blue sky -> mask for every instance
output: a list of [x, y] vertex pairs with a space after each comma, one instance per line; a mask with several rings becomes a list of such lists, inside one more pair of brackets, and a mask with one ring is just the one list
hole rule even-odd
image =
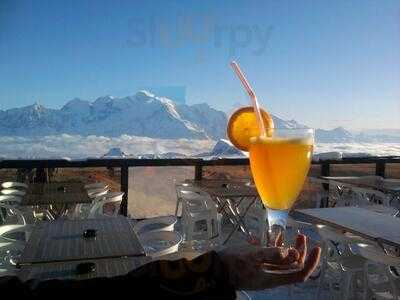
[[17, 1], [1, 0], [0, 5], [0, 108], [4, 109], [31, 104], [36, 101], [51, 108], [61, 107], [67, 100], [77, 97], [89, 100], [108, 94], [116, 96], [133, 95], [140, 86], [185, 85], [189, 103], [208, 102], [211, 106], [230, 112], [235, 104], [248, 102], [241, 86], [229, 67], [229, 60], [237, 59], [254, 87], [263, 107], [283, 118], [294, 119], [313, 127], [332, 128], [340, 125], [350, 129], [373, 128], [400, 128], [400, 2], [395, 0], [319, 1], [84, 1]]

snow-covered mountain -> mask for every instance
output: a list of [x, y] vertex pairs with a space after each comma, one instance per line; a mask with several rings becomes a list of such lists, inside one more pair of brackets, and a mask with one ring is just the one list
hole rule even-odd
[[117, 147], [115, 148], [111, 148], [107, 153], [102, 156], [105, 158], [124, 158], [128, 156], [119, 148]]
[[373, 133], [362, 132], [358, 133], [352, 133], [342, 127], [338, 127], [331, 130], [327, 130], [319, 129], [315, 130], [315, 139], [317, 143], [400, 143], [400, 135], [396, 135], [395, 133], [385, 134], [375, 132]]
[[0, 111], [0, 135], [7, 136], [43, 136], [59, 134], [70, 134], [106, 136], [119, 136], [125, 134], [158, 138], [168, 138], [217, 139], [224, 136], [227, 119], [225, 114], [210, 107], [206, 104], [186, 105], [178, 105], [169, 99], [156, 96], [145, 91], [141, 91], [132, 96], [121, 98], [114, 98], [110, 96], [101, 97], [92, 102], [86, 101], [76, 98], [70, 101], [60, 109], [49, 109], [37, 103], [33, 105], [4, 111]]
[[[90, 135], [116, 137], [124, 134], [144, 137], [174, 139], [180, 138], [199, 139], [211, 139], [216, 140], [226, 137], [227, 116], [224, 112], [214, 109], [207, 104], [182, 105], [164, 97], [158, 97], [146, 91], [140, 91], [134, 95], [122, 98], [115, 98], [111, 96], [101, 97], [92, 102], [87, 101], [76, 98], [68, 102], [60, 109], [49, 109], [37, 103], [29, 106], [0, 111], [0, 136], [17, 136], [30, 137], [63, 134], [90, 136]], [[305, 127], [293, 120], [287, 121], [273, 116], [276, 127], [286, 128]]]
[[210, 152], [206, 152], [196, 155], [196, 157], [207, 158], [211, 158], [228, 157], [233, 158], [242, 157], [246, 157], [246, 153], [238, 149], [228, 140], [224, 139], [220, 139], [214, 146], [211, 150]]
[[[60, 109], [49, 109], [37, 103], [28, 106], [6, 110], [0, 110], [0, 136], [19, 137], [40, 137], [60, 135], [66, 135], [118, 137], [124, 135], [162, 139], [195, 139], [200, 140], [207, 139], [215, 141], [226, 138], [226, 126], [228, 117], [224, 112], [214, 109], [207, 104], [183, 105], [164, 97], [158, 97], [146, 91], [140, 91], [134, 95], [122, 98], [115, 98], [111, 96], [100, 97], [91, 102], [76, 98], [69, 101]], [[316, 129], [316, 143], [371, 142], [389, 142], [393, 143], [400, 142], [400, 135], [378, 134], [381, 132], [370, 132], [352, 133], [341, 127], [330, 130]], [[273, 115], [272, 116], [276, 128], [303, 128], [308, 127], [293, 120], [287, 121]]]

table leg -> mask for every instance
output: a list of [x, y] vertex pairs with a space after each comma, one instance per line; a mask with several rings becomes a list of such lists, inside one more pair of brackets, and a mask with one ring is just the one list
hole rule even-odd
[[[228, 217], [235, 226], [234, 228], [230, 233], [227, 238], [222, 244], [226, 244], [235, 232], [239, 229], [246, 235], [251, 238], [251, 236], [249, 232], [245, 223], [241, 217], [236, 211], [235, 213], [234, 206], [229, 199], [226, 199], [227, 205], [228, 210], [229, 208], [229, 215], [233, 216], [232, 217]], [[246, 209], [246, 213], [247, 212], [249, 208], [251, 205]], [[254, 202], [255, 201], [251, 202], [254, 203]]]

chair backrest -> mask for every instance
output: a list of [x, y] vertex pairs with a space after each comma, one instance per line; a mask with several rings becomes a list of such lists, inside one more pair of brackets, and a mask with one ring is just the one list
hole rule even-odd
[[14, 195], [23, 196], [27, 193], [26, 192], [21, 190], [15, 189], [2, 189], [0, 192], [2, 193], [0, 194], [7, 195]]
[[11, 224], [18, 224], [23, 225], [27, 224], [24, 216], [22, 212], [13, 206], [7, 205], [3, 203], [0, 203], [0, 218], [2, 222], [3, 225], [8, 224], [10, 224], [9, 222], [13, 222]]
[[400, 257], [397, 257], [386, 254], [382, 249], [370, 244], [362, 243], [353, 243], [349, 245], [351, 250], [353, 253], [363, 257], [374, 262], [389, 266], [400, 267]]
[[319, 234], [324, 242], [325, 246], [325, 250], [330, 249], [335, 250], [331, 253], [331, 257], [346, 256], [353, 255], [349, 248], [350, 243], [356, 240], [347, 236], [342, 232], [331, 228], [325, 225], [317, 224], [316, 228]]
[[381, 204], [386, 206], [390, 206], [390, 197], [382, 192], [377, 190], [355, 187], [354, 189], [353, 187], [353, 191], [359, 195], [359, 199], [361, 199], [360, 204], [360, 205], [365, 204], [365, 205], [372, 204]]
[[147, 232], [160, 231], [173, 231], [177, 222], [177, 217], [175, 216], [163, 216], [161, 217], [156, 217], [143, 220], [142, 220], [138, 222], [134, 225], [134, 230], [136, 233], [140, 235]]
[[[107, 197], [99, 201], [93, 203], [90, 209], [88, 216], [88, 218], [93, 218], [110, 217], [117, 216], [119, 215], [119, 211], [120, 205], [122, 201], [122, 197], [123, 196], [119, 195], [114, 197], [108, 198]], [[113, 208], [113, 211], [110, 213], [105, 213], [105, 209], [107, 209], [108, 208]]]
[[12, 234], [19, 233], [24, 233], [25, 235], [25, 242], [29, 240], [30, 235], [33, 228], [32, 225], [24, 224], [12, 224], [10, 225], [1, 225], [0, 228], [0, 235], [3, 239], [12, 240], [16, 240], [9, 236]]
[[204, 210], [207, 210], [207, 206], [206, 201], [202, 198], [193, 198], [189, 199], [183, 199], [182, 206], [183, 212], [182, 210], [183, 215], [186, 213], [192, 212], [196, 212]]
[[1, 185], [2, 188], [5, 189], [14, 188], [18, 188], [27, 189], [28, 187], [28, 185], [20, 182], [3, 182]]
[[101, 188], [99, 189], [95, 189], [87, 190], [87, 191], [89, 198], [96, 198], [101, 197], [107, 194], [109, 190], [107, 189], [109, 188]]
[[104, 195], [107, 199], [111, 198], [116, 200], [120, 200], [122, 201], [124, 193], [125, 192], [109, 192]]
[[187, 199], [190, 198], [206, 197], [209, 195], [208, 194], [204, 192], [204, 191], [197, 187], [191, 186], [187, 186], [183, 185], [179, 184], [181, 185], [176, 185], [176, 187], [177, 197], [182, 199], [185, 198]]
[[97, 189], [107, 189], [108, 187], [108, 185], [104, 183], [100, 182], [96, 182], [94, 183], [90, 183], [85, 185], [84, 188], [88, 190]]
[[16, 206], [20, 205], [22, 198], [16, 195], [0, 195], [0, 203], [3, 203], [7, 205]]

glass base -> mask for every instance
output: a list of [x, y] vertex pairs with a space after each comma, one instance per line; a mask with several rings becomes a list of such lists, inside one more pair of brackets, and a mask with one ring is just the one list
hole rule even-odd
[[[287, 223], [288, 214], [289, 210], [276, 210], [267, 208], [268, 226], [263, 243], [265, 245], [268, 247], [284, 247], [285, 236], [284, 235]], [[281, 265], [277, 264], [263, 263], [262, 268], [263, 272], [271, 274], [289, 274], [298, 272], [303, 269], [300, 267], [295, 267], [288, 269]]]

